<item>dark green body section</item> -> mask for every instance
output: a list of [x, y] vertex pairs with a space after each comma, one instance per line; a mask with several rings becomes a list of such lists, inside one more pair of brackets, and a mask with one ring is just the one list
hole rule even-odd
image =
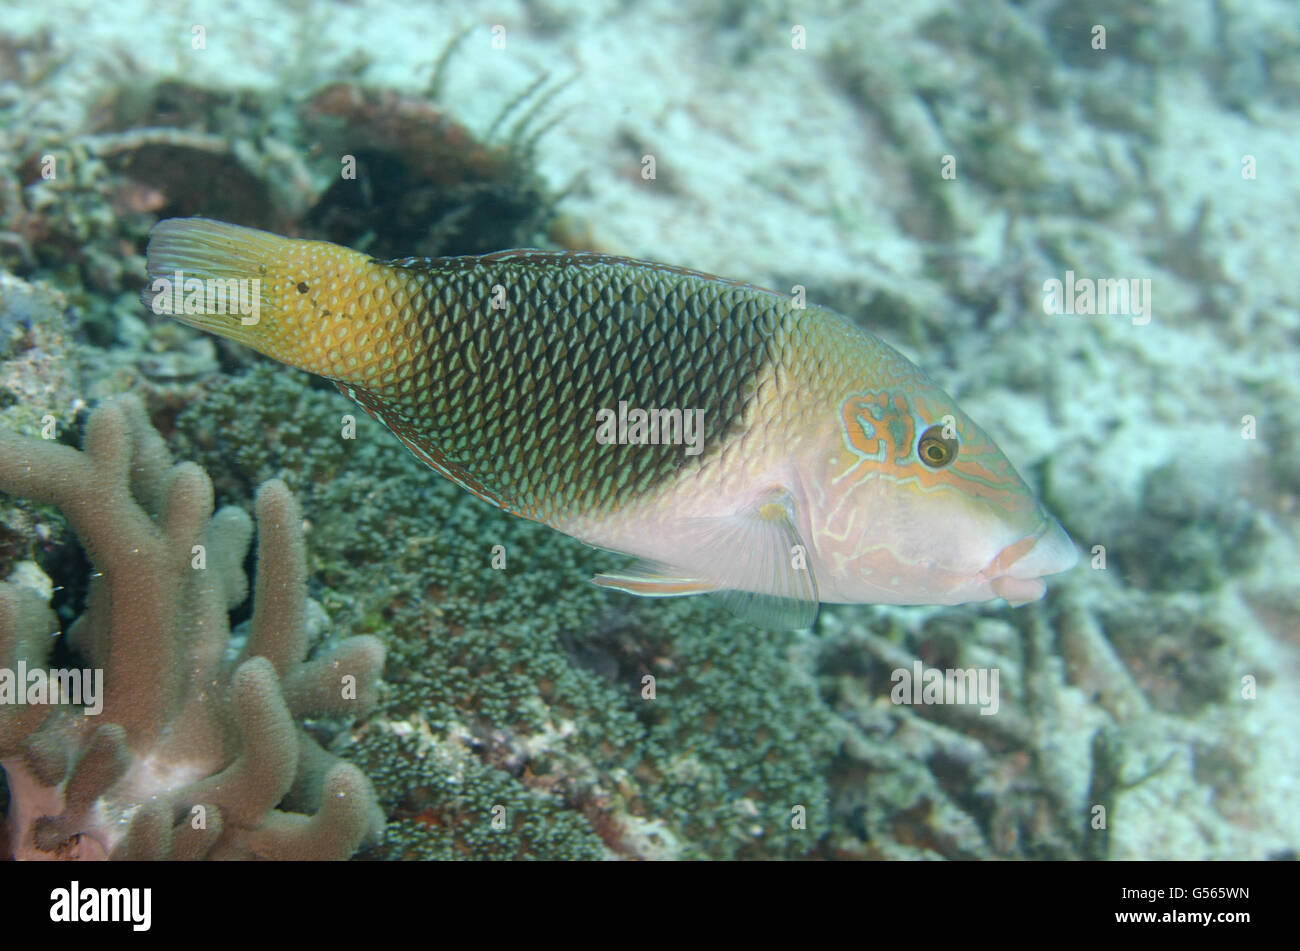
[[[420, 352], [400, 374], [417, 385], [344, 389], [386, 423], [427, 462], [467, 488], [511, 510], [542, 521], [603, 513], [714, 457], [741, 428], [747, 404], [801, 315], [783, 295], [689, 271], [597, 254], [511, 251], [479, 257], [386, 262], [403, 275], [412, 297], [407, 319], [418, 323]], [[683, 445], [603, 445], [597, 442], [597, 411], [604, 407], [617, 412], [621, 400], [630, 408], [702, 410], [702, 454], [688, 456]]]

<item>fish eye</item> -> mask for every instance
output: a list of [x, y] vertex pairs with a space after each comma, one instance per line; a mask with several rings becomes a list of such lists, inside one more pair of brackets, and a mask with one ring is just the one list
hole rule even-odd
[[929, 427], [922, 433], [918, 443], [917, 453], [923, 464], [932, 469], [939, 469], [950, 465], [958, 454], [959, 444], [956, 438], [949, 438], [944, 435], [944, 425], [936, 424]]

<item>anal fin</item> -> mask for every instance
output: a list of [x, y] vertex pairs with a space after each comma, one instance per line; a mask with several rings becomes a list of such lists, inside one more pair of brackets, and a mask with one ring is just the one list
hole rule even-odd
[[513, 514], [528, 517], [519, 506], [491, 491], [467, 472], [465, 468], [447, 459], [441, 450], [403, 416], [391, 407], [383, 397], [363, 387], [335, 380], [336, 388], [359, 405], [372, 417], [392, 432], [417, 459], [436, 472], [476, 496]]
[[671, 568], [648, 562], [642, 562], [620, 571], [602, 572], [591, 580], [599, 586], [643, 597], [679, 597], [712, 592], [716, 590], [712, 585], [697, 579], [674, 576], [666, 572], [672, 572]]

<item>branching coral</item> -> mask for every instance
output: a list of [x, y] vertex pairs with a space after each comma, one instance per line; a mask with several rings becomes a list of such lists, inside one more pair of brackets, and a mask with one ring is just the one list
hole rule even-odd
[[[68, 704], [0, 706], [0, 760], [10, 789], [9, 843], [18, 858], [346, 858], [383, 828], [373, 789], [361, 771], [326, 751], [295, 722], [305, 716], [355, 716], [374, 706], [385, 649], [375, 637], [354, 637], [309, 660], [305, 557], [297, 505], [282, 482], [264, 484], [255, 500], [259, 532], [252, 620], [246, 643], [235, 654], [227, 614], [249, 594], [241, 565], [253, 530], [249, 517], [240, 509], [224, 508], [213, 515], [212, 487], [207, 475], [193, 463], [174, 465], [136, 399], [127, 396], [97, 409], [88, 422], [84, 450], [0, 432], [0, 489], [60, 508], [83, 543], [96, 569], [85, 612], [68, 630], [69, 645], [104, 676], [100, 714]], [[0, 584], [0, 669], [48, 667], [55, 619], [38, 594], [13, 584]]]

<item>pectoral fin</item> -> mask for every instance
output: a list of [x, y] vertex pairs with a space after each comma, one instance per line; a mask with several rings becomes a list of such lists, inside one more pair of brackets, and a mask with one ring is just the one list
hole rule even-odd
[[596, 584], [644, 597], [672, 597], [716, 592], [730, 612], [761, 627], [776, 629], [808, 628], [815, 620], [820, 603], [805, 544], [798, 535], [790, 494], [782, 492], [742, 513], [725, 517], [684, 519], [665, 526], [665, 532], [692, 553], [692, 564], [707, 566], [703, 571], [645, 562], [626, 570], [604, 573], [593, 579]]

